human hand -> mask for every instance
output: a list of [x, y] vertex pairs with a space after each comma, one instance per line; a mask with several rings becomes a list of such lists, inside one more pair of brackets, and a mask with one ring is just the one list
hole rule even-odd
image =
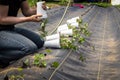
[[35, 22], [39, 22], [43, 19], [39, 18], [43, 16], [42, 15], [33, 15], [29, 17], [29, 21]]

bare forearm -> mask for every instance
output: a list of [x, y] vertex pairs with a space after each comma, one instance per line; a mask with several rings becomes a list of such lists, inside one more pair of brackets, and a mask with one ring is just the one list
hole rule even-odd
[[23, 12], [24, 16], [29, 16], [37, 14], [36, 13], [36, 8], [31, 8], [27, 11], [25, 11]]
[[43, 15], [31, 15], [33, 16], [25, 17], [8, 17], [10, 16], [6, 17], [0, 18], [0, 24], [5, 25], [13, 25], [19, 23], [32, 21], [33, 22], [40, 22], [41, 20], [41, 18], [39, 18]]
[[5, 25], [13, 25], [19, 23], [30, 21], [30, 18], [28, 17], [5, 17], [0, 20], [0, 24]]
[[24, 16], [29, 16], [37, 14], [36, 13], [36, 7], [32, 8], [30, 7], [27, 1], [28, 0], [24, 1], [21, 5], [21, 10]]

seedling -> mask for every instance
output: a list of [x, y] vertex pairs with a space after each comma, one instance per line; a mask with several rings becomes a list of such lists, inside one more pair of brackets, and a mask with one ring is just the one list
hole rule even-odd
[[61, 48], [65, 49], [69, 49], [76, 50], [77, 48], [77, 47], [74, 43], [73, 45], [73, 40], [71, 40], [68, 38], [61, 38], [60, 42], [61, 44]]
[[65, 36], [62, 36], [61, 39], [61, 46], [62, 48], [75, 50], [79, 47], [76, 46], [79, 45], [80, 43], [80, 45], [84, 43], [85, 41], [85, 37], [90, 35], [90, 32], [88, 30], [88, 24], [87, 23], [83, 23], [82, 19], [80, 18], [81, 19], [77, 19], [76, 22], [78, 23], [78, 27], [74, 26], [73, 26], [70, 24], [68, 24], [68, 28], [73, 30], [73, 36], [70, 38], [67, 37], [66, 39]]
[[79, 60], [83, 61], [82, 62], [86, 60], [85, 57], [84, 58], [82, 54], [80, 54]]
[[42, 22], [41, 24], [40, 22], [40, 27], [39, 31], [42, 37], [44, 37], [48, 35], [47, 31], [45, 31], [46, 25], [48, 21], [47, 19], [43, 19]]
[[10, 75], [8, 78], [8, 80], [24, 80], [24, 76], [22, 75]]
[[50, 49], [46, 49], [44, 55], [44, 56], [48, 56], [46, 55], [49, 54], [53, 51]]
[[53, 51], [50, 49], [46, 49], [45, 52], [47, 53], [51, 53]]
[[40, 54], [36, 54], [34, 58], [33, 64], [36, 66], [41, 67], [46, 67], [47, 64], [45, 60], [44, 59], [45, 55], [41, 53]]
[[40, 63], [40, 67], [46, 67], [47, 65], [46, 61], [43, 61]]
[[27, 60], [23, 61], [22, 68], [27, 68], [29, 65], [29, 59], [25, 59]]
[[72, 5], [73, 1], [73, 0], [60, 0], [60, 4], [64, 5], [68, 5], [66, 4], [70, 1], [70, 5]]
[[41, 0], [28, 0], [30, 6], [36, 6], [36, 3], [39, 1], [43, 1]]
[[57, 68], [59, 66], [59, 62], [56, 62], [56, 61], [52, 63], [51, 67]]
[[20, 71], [20, 74], [16, 75], [17, 74], [13, 75], [15, 74], [7, 75], [4, 77], [4, 80], [24, 80], [24, 76], [21, 72], [23, 69], [21, 68], [16, 69], [19, 71]]

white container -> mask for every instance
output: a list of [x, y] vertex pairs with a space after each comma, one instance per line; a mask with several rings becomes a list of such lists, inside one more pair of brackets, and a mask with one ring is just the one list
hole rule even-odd
[[72, 36], [73, 34], [73, 30], [71, 29], [67, 29], [69, 30], [64, 30], [60, 32], [60, 35], [67, 36], [65, 35]]
[[59, 26], [57, 30], [57, 33], [61, 32], [59, 31], [68, 30], [69, 29], [67, 24], [65, 24], [60, 26]]
[[77, 28], [79, 27], [79, 23], [77, 22], [69, 24], [70, 25]]
[[74, 20], [80, 19], [80, 17], [78, 16], [71, 19]]
[[80, 19], [79, 15], [78, 17], [70, 18], [72, 19], [67, 20], [67, 24], [76, 23], [78, 18], [79, 19]]
[[50, 40], [59, 39], [60, 38], [60, 34], [58, 32], [57, 34], [49, 35], [51, 36], [46, 36], [45, 40], [47, 41]]
[[120, 5], [120, 0], [111, 0], [111, 4], [114, 5]]
[[54, 48], [60, 48], [61, 47], [60, 42], [60, 38], [56, 39], [47, 41], [46, 40], [43, 46], [45, 47]]
[[45, 2], [46, 1], [39, 1], [41, 2], [37, 2], [37, 15], [42, 14], [42, 15], [41, 19], [49, 17], [47, 15], [46, 9], [45, 11], [42, 7], [42, 6]]

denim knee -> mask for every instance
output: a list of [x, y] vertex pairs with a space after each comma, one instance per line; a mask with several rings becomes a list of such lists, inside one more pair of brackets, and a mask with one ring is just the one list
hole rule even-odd
[[3, 59], [14, 60], [12, 59], [20, 58], [28, 54], [33, 53], [37, 50], [37, 47], [31, 40], [27, 39], [23, 38], [25, 37], [17, 36], [18, 37], [14, 36], [14, 37], [9, 35], [0, 33], [0, 58]]
[[44, 39], [38, 34], [30, 30], [29, 30], [22, 28], [17, 28], [13, 29], [16, 30], [14, 31], [26, 37], [35, 43], [39, 49], [43, 47], [44, 41]]

